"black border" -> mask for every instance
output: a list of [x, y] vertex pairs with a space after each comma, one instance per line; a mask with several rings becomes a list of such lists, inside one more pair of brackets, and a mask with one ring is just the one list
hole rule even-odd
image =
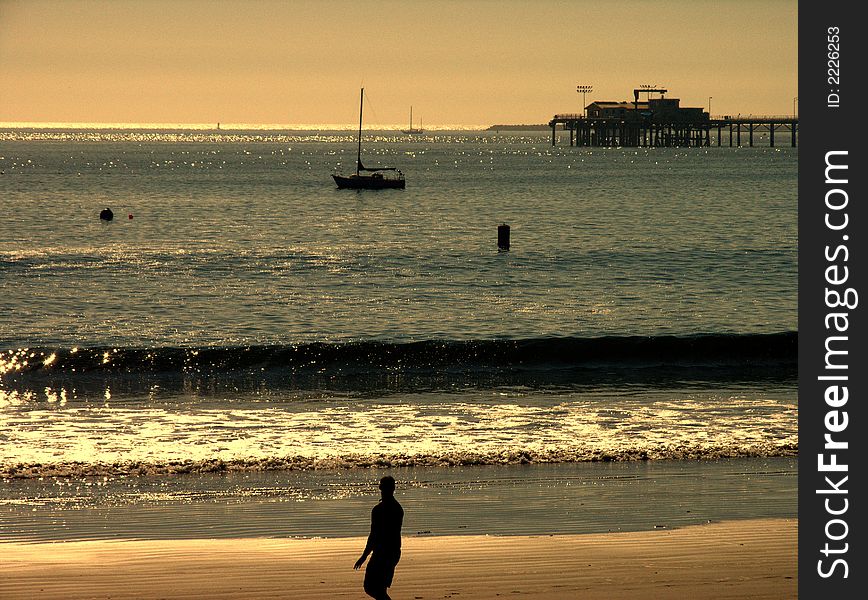
[[[862, 524], [864, 479], [862, 461], [868, 460], [861, 439], [865, 426], [866, 380], [868, 376], [868, 355], [865, 350], [867, 336], [863, 303], [867, 303], [865, 241], [867, 234], [864, 150], [866, 139], [863, 112], [866, 99], [859, 94], [866, 61], [866, 23], [857, 13], [862, 2], [799, 1], [798, 27], [799, 55], [799, 179], [798, 190], [799, 230], [799, 565], [799, 597], [805, 599], [847, 599], [864, 597], [866, 588], [863, 582], [868, 566], [864, 547], [867, 539]], [[832, 410], [847, 411], [848, 426], [832, 438], [849, 443], [846, 450], [824, 450], [827, 413]], [[849, 398], [846, 404], [836, 409], [826, 404], [825, 391], [833, 382], [818, 380], [818, 376], [846, 374]], [[825, 290], [853, 288], [860, 295], [856, 308], [828, 308]], [[826, 368], [826, 338], [835, 335], [847, 338], [832, 343], [849, 353], [836, 356], [838, 364], [847, 368], [833, 371]], [[836, 452], [838, 463], [847, 465], [847, 472], [820, 472], [818, 454]], [[847, 312], [847, 332], [826, 329], [826, 315], [832, 312]], [[847, 179], [847, 183], [826, 183], [826, 158], [829, 151], [846, 152], [832, 156], [832, 161], [849, 168], [830, 171], [831, 179]], [[847, 266], [848, 281], [832, 286], [826, 279], [827, 268], [836, 266], [839, 279]], [[843, 212], [847, 213], [848, 227], [835, 232], [824, 223], [827, 212], [835, 223], [843, 223]], [[847, 494], [823, 494], [816, 491], [830, 488], [824, 477], [828, 476]], [[847, 200], [846, 207], [835, 212], [826, 207], [826, 195], [832, 190], [844, 190], [831, 193], [832, 204]], [[829, 515], [823, 501], [830, 497], [832, 510], [843, 508], [847, 498], [847, 511], [839, 516]], [[841, 541], [827, 539], [826, 524], [836, 518], [846, 521], [829, 526], [834, 537], [847, 534]], [[839, 27], [838, 56], [829, 55], [836, 50], [829, 28]], [[822, 550], [828, 541], [830, 548], [842, 549], [847, 544], [846, 552], [824, 556]], [[847, 578], [842, 563], [831, 569], [836, 557], [847, 561]], [[828, 96], [834, 92], [841, 98], [837, 106]], [[832, 575], [824, 578], [818, 573], [821, 568]]]

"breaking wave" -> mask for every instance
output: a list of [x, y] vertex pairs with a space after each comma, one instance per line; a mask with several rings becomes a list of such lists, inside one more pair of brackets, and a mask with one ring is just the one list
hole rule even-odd
[[77, 378], [97, 375], [120, 376], [209, 376], [256, 374], [273, 378], [315, 376], [349, 377], [401, 374], [570, 373], [576, 377], [650, 377], [668, 373], [681, 379], [708, 378], [739, 379], [776, 373], [794, 377], [797, 363], [797, 332], [769, 334], [714, 334], [683, 336], [616, 336], [593, 338], [572, 337], [513, 340], [427, 341], [401, 342], [371, 341], [280, 345], [180, 348], [125, 348], [103, 347], [79, 348], [19, 348], [0, 353], [0, 386], [54, 377]]

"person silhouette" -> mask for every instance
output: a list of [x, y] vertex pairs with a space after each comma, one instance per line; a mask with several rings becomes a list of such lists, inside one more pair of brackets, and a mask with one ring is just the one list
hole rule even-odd
[[371, 529], [364, 551], [354, 566], [355, 571], [360, 569], [369, 555], [374, 553], [366, 568], [364, 582], [364, 591], [375, 600], [391, 600], [386, 589], [391, 586], [395, 568], [401, 557], [401, 530], [404, 512], [401, 506], [394, 497], [395, 481], [392, 476], [385, 476], [380, 481], [381, 501], [371, 510]]

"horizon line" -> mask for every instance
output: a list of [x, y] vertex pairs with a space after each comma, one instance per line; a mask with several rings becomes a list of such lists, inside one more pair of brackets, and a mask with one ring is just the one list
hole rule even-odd
[[[349, 123], [238, 123], [220, 122], [200, 123], [162, 122], [89, 122], [67, 121], [0, 121], [0, 129], [60, 129], [83, 130], [162, 130], [209, 131], [358, 131], [358, 125]], [[487, 129], [493, 125], [437, 124], [424, 126], [423, 131], [478, 131]], [[375, 124], [366, 125], [363, 130], [392, 131], [401, 132], [407, 128], [407, 123], [399, 124]]]

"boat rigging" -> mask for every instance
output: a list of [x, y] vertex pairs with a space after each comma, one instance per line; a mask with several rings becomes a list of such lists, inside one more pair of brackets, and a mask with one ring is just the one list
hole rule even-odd
[[332, 176], [339, 189], [405, 189], [405, 181], [403, 173], [395, 167], [366, 168], [361, 161], [362, 129], [363, 118], [364, 88], [361, 88], [360, 97], [359, 125], [358, 136], [356, 169], [355, 173], [347, 176], [333, 174]]

